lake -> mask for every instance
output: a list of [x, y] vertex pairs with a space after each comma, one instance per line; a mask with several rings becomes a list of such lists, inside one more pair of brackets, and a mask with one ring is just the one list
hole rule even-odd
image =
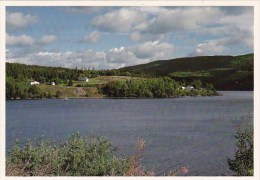
[[170, 170], [176, 170], [183, 166], [189, 166], [189, 171], [187, 175], [200, 176], [230, 175], [234, 174], [229, 169], [227, 163], [227, 158], [233, 158], [236, 149], [234, 136], [238, 128], [252, 122], [253, 112], [253, 92], [238, 92], [230, 91], [228, 92], [221, 92], [224, 96], [204, 97], [195, 97], [156, 99], [72, 99], [68, 100], [58, 99], [34, 100], [18, 100], [6, 101], [6, 145], [8, 149], [14, 144], [16, 139], [23, 143], [29, 138], [34, 139], [42, 137], [51, 138], [62, 140], [66, 139], [68, 135], [80, 131], [83, 135], [92, 132], [96, 135], [100, 134], [108, 137], [114, 146], [118, 146], [118, 153], [127, 155], [132, 153], [138, 137], [142, 137], [146, 142], [146, 147], [142, 161], [142, 165], [147, 168], [154, 168], [158, 176], [162, 175]]

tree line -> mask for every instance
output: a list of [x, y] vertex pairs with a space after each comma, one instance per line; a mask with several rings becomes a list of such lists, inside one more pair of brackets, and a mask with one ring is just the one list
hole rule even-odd
[[159, 98], [176, 97], [185, 96], [208, 95], [216, 95], [216, 91], [211, 84], [207, 84], [204, 89], [200, 80], [194, 80], [192, 84], [195, 89], [193, 90], [183, 90], [179, 87], [186, 84], [175, 81], [168, 77], [163, 77], [161, 78], [138, 79], [133, 79], [125, 81], [113, 81], [105, 85], [102, 89], [103, 93], [108, 97], [121, 97], [144, 98]]

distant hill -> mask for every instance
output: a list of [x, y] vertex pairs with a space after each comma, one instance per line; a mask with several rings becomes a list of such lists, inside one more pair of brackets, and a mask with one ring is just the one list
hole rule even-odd
[[190, 82], [196, 79], [200, 79], [203, 83], [212, 83], [216, 89], [221, 90], [253, 90], [254, 59], [254, 54], [247, 54], [246, 55], [234, 56], [212, 56], [190, 57], [167, 60], [160, 60], [149, 63], [126, 67], [119, 69], [120, 71], [125, 72], [139, 76], [148, 76], [152, 77], [155, 76], [168, 76], [176, 80]]

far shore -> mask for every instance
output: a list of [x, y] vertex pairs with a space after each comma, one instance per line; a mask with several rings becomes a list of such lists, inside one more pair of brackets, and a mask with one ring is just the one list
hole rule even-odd
[[31, 98], [23, 99], [19, 98], [13, 99], [5, 99], [9, 101], [18, 100], [44, 100], [51, 99], [62, 100], [79, 99], [168, 99], [179, 98], [196, 97], [204, 97], [219, 96], [223, 96], [223, 94], [217, 92], [217, 94], [215, 95], [210, 95], [204, 96], [198, 95], [190, 96], [186, 96], [170, 97], [163, 97], [159, 98], [153, 97], [147, 98], [149, 97], [73, 97], [57, 98]]

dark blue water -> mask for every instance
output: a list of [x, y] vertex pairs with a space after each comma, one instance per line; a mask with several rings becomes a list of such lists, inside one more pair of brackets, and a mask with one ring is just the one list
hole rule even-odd
[[78, 131], [84, 134], [92, 132], [96, 135], [98, 134], [107, 136], [114, 145], [119, 147], [119, 152], [129, 154], [134, 151], [134, 146], [138, 137], [143, 137], [146, 142], [146, 147], [142, 163], [145, 167], [149, 168], [153, 167], [158, 175], [162, 175], [170, 170], [177, 169], [183, 166], [189, 166], [189, 171], [188, 175], [209, 175], [213, 176], [218, 175], [232, 175], [227, 166], [227, 158], [233, 158], [235, 151], [235, 141], [234, 136], [238, 128], [252, 121], [253, 113], [253, 92], [222, 92], [224, 96], [208, 97], [190, 97], [170, 99], [81, 99], [59, 100], [54, 99], [50, 100], [27, 100], [7, 101], [6, 104], [7, 109], [6, 114], [6, 142], [7, 148], [11, 147], [18, 138], [20, 142], [24, 142], [27, 138], [34, 139], [42, 136], [62, 140], [66, 138], [70, 134]]

